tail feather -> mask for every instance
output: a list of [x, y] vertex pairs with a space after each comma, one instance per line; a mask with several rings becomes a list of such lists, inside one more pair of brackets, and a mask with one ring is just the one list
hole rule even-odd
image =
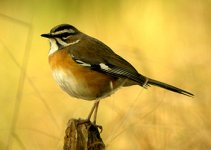
[[191, 93], [184, 90], [168, 84], [162, 82], [152, 79], [148, 78], [148, 80], [146, 84], [157, 86], [171, 91], [181, 94], [191, 97], [192, 97], [195, 95]]

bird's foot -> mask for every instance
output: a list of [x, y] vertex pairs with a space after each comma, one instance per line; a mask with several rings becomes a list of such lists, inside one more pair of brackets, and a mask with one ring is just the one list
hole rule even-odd
[[85, 124], [92, 125], [96, 127], [101, 131], [98, 132], [102, 133], [103, 129], [104, 128], [100, 125], [97, 125], [96, 122], [97, 121], [91, 122], [90, 119], [84, 119], [86, 120], [80, 119], [79, 118], [77, 125], [81, 125]]

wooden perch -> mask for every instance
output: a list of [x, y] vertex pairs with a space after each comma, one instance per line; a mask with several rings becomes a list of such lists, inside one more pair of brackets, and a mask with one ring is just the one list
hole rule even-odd
[[[70, 121], [69, 119], [68, 125], [65, 132], [64, 142], [64, 146], [63, 149], [66, 150], [104, 150], [105, 148], [105, 146], [100, 136], [100, 134], [98, 130], [99, 126], [97, 126], [91, 122], [85, 122], [85, 120], [78, 119], [71, 119]], [[81, 123], [84, 122], [86, 123]]]

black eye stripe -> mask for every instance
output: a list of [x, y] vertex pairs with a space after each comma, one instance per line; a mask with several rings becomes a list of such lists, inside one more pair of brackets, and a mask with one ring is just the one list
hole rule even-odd
[[58, 34], [58, 37], [67, 37], [73, 34], [66, 32], [64, 33]]
[[77, 34], [75, 33], [63, 32], [65, 33], [61, 33], [53, 35], [55, 37], [61, 38], [64, 37], [65, 38], [71, 35]]
[[62, 24], [60, 25], [59, 25], [53, 28], [53, 30], [52, 28], [50, 32], [52, 36], [52, 37], [64, 39], [68, 38], [68, 36], [77, 34], [78, 33], [80, 32], [73, 26], [68, 24]]

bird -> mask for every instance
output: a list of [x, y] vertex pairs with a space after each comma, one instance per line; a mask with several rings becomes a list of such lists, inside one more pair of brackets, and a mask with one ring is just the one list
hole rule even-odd
[[127, 61], [122, 57], [117, 54], [108, 46], [99, 40], [86, 34], [82, 32], [72, 25], [68, 24], [61, 24], [52, 28], [49, 33], [41, 34], [42, 37], [49, 39], [50, 43], [50, 49], [48, 54], [48, 58], [49, 62], [52, 72], [54, 78], [62, 89], [71, 96], [79, 99], [86, 100], [96, 100], [87, 118], [88, 122], [92, 116], [94, 111], [94, 123], [96, 123], [97, 113], [100, 100], [109, 96], [119, 89], [121, 87], [128, 87], [134, 85], [138, 85], [142, 87], [146, 88], [150, 86], [157, 86], [173, 92], [192, 97], [195, 95], [182, 89], [172, 85], [159, 81], [153, 79], [145, 76], [140, 73]]

